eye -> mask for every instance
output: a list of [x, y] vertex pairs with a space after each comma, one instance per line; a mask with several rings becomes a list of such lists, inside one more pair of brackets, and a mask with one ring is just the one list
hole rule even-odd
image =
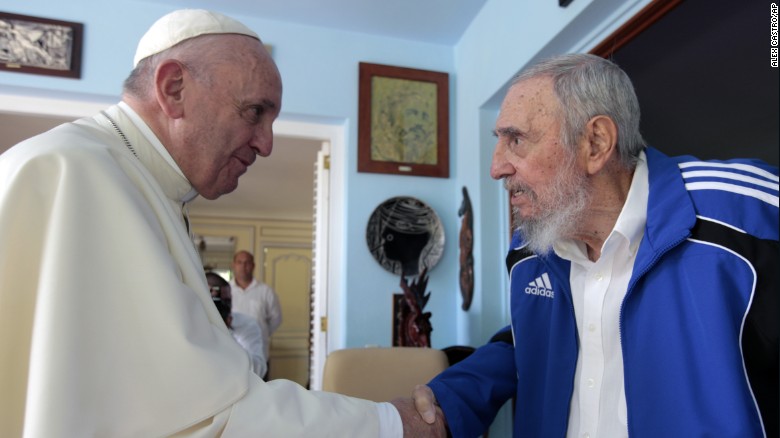
[[522, 137], [518, 135], [512, 134], [508, 134], [499, 136], [499, 141], [504, 142], [508, 150], [515, 152], [522, 146]]
[[515, 151], [521, 147], [526, 137], [518, 130], [510, 128], [496, 130], [494, 134], [498, 139], [499, 142], [504, 142], [510, 150]]
[[508, 147], [513, 153], [518, 154], [523, 154], [528, 144], [528, 137], [520, 133], [513, 133], [507, 136], [507, 143]]
[[261, 119], [264, 113], [265, 108], [260, 105], [253, 105], [248, 107], [247, 107], [241, 112], [241, 116], [248, 122], [252, 124], [257, 124]]

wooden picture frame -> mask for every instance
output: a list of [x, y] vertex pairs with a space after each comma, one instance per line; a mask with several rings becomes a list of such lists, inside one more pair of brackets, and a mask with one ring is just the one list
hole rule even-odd
[[81, 78], [81, 60], [83, 37], [83, 24], [73, 22], [0, 12], [0, 27], [2, 27], [5, 40], [0, 51], [0, 70], [71, 78]]
[[447, 73], [360, 62], [359, 67], [359, 99], [358, 172], [364, 172], [449, 178], [449, 82]]

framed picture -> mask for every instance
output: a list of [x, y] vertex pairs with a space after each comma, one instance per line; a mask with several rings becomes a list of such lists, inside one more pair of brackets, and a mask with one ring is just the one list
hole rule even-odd
[[79, 78], [81, 71], [81, 56], [83, 36], [83, 24], [78, 23], [0, 12], [0, 70], [73, 78]]
[[449, 81], [446, 73], [366, 63], [359, 63], [359, 103], [358, 172], [367, 172], [449, 178], [449, 173]]

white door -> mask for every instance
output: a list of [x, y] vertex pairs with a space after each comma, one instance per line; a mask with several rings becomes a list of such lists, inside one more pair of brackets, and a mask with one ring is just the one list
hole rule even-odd
[[322, 148], [318, 153], [315, 168], [314, 207], [314, 227], [311, 311], [311, 340], [309, 385], [311, 389], [321, 390], [322, 386], [321, 380], [325, 359], [327, 355], [327, 318], [328, 288], [329, 208], [330, 179], [329, 174], [330, 146], [329, 142], [323, 142]]

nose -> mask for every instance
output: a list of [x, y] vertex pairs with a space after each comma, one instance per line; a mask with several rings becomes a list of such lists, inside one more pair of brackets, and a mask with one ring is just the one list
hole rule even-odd
[[271, 154], [273, 147], [273, 132], [269, 123], [268, 126], [263, 125], [257, 128], [250, 144], [250, 145], [257, 155], [265, 158]]
[[490, 168], [490, 174], [493, 179], [500, 180], [514, 174], [514, 168], [506, 158], [507, 151], [505, 146], [503, 146], [501, 141], [498, 141], [495, 147]]

